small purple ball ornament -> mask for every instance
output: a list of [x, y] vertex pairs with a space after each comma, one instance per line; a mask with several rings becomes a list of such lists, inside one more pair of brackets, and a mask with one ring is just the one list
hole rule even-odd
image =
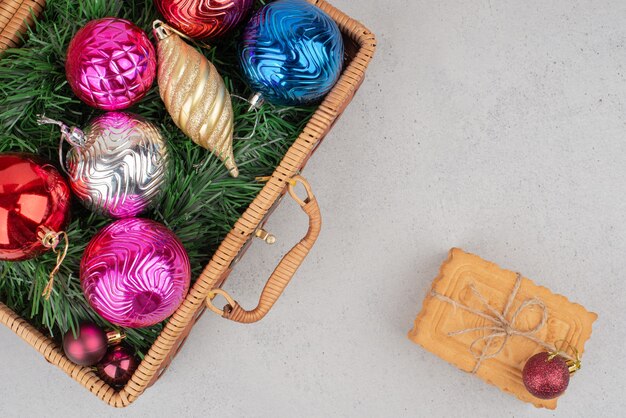
[[66, 355], [70, 360], [76, 364], [83, 366], [92, 366], [101, 361], [106, 354], [108, 346], [118, 344], [125, 338], [125, 335], [119, 331], [114, 331], [106, 332], [95, 324], [91, 322], [84, 322], [80, 324], [76, 337], [71, 330], [67, 331], [64, 335], [63, 340], [63, 348]]
[[144, 97], [152, 85], [156, 74], [156, 56], [154, 48], [144, 31], [129, 21], [122, 19], [109, 17], [90, 21], [77, 32], [69, 44], [65, 69], [68, 82], [77, 97], [90, 106], [105, 110], [117, 110], [130, 107]]
[[140, 218], [126, 218], [112, 223], [105, 227], [90, 241], [82, 257], [80, 268], [80, 279], [85, 297], [96, 312], [111, 323], [124, 327], [137, 328], [153, 325], [164, 320], [172, 314], [184, 300], [189, 288], [191, 271], [188, 257], [181, 243], [173, 232], [158, 222]]
[[102, 360], [96, 367], [97, 372], [104, 381], [115, 388], [123, 387], [132, 377], [139, 364], [138, 359], [133, 355], [132, 351], [124, 346], [115, 346], [108, 351]]

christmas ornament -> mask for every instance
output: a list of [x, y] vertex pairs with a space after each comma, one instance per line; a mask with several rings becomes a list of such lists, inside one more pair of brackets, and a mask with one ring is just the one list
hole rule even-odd
[[166, 143], [156, 126], [141, 117], [121, 112], [108, 112], [94, 119], [83, 131], [75, 127], [69, 128], [62, 123], [43, 117], [39, 119], [40, 123], [57, 124], [61, 128], [63, 140], [71, 144], [72, 148], [67, 155], [67, 171], [73, 192], [86, 207], [96, 213], [116, 218], [131, 217], [141, 213], [160, 198], [166, 185], [169, 159]]
[[[69, 221], [70, 199], [70, 189], [60, 174], [51, 164], [43, 162], [30, 154], [0, 154], [0, 260], [18, 261], [32, 258], [49, 249], [53, 250], [57, 255], [57, 264], [50, 274], [48, 283], [43, 294], [46, 298], [50, 297], [55, 276], [66, 254], [68, 245], [67, 234], [63, 231]], [[65, 245], [62, 252], [58, 247], [63, 238]]]
[[158, 60], [158, 84], [161, 97], [168, 111], [176, 125], [197, 144], [215, 153], [223, 162], [233, 177], [238, 177], [238, 169], [235, 163], [232, 146], [233, 134], [233, 112], [230, 95], [225, 86], [222, 78], [212, 63], [196, 50], [184, 42], [175, 30], [160, 21], [154, 21], [154, 35], [158, 42], [157, 48]]
[[[504, 269], [491, 262], [457, 248], [452, 248], [426, 295], [409, 336], [411, 340], [442, 359], [515, 396], [538, 407], [554, 409], [557, 405], [557, 399], [544, 399], [534, 396], [529, 392], [527, 379], [531, 377], [536, 384], [539, 379], [553, 379], [557, 373], [541, 377], [535, 359], [531, 360], [523, 372], [524, 362], [542, 350], [572, 362], [573, 370], [580, 365], [578, 350], [585, 346], [592, 333], [592, 326], [598, 315], [586, 310], [582, 305], [569, 301], [565, 296], [556, 294], [516, 272]], [[542, 363], [543, 372], [552, 367], [559, 366], [559, 362], [552, 364]], [[555, 389], [564, 389], [563, 380], [568, 378], [562, 375]], [[566, 354], [562, 342], [569, 347]]]
[[66, 355], [72, 362], [82, 366], [91, 366], [96, 364], [103, 358], [107, 351], [107, 346], [112, 345], [119, 344], [125, 336], [119, 331], [112, 331], [107, 333], [95, 324], [90, 322], [85, 322], [80, 324], [77, 337], [70, 329], [63, 337], [63, 348]]
[[58, 233], [64, 229], [69, 219], [70, 200], [70, 193], [69, 188], [59, 173], [51, 164], [43, 162], [33, 155], [8, 153], [10, 154], [0, 154], [0, 260], [18, 261], [33, 258], [48, 249], [47, 242], [43, 239], [49, 231]]
[[110, 385], [116, 387], [124, 386], [131, 378], [138, 366], [138, 362], [136, 358], [129, 349], [123, 346], [115, 346], [108, 351], [100, 363], [96, 366], [98, 373], [103, 380]]
[[304, 0], [278, 0], [263, 7], [254, 15], [245, 28], [239, 56], [243, 71], [252, 89], [270, 102], [281, 105], [302, 105], [315, 103], [328, 93], [337, 81], [342, 70], [344, 49], [341, 33], [336, 23], [322, 10]]
[[69, 85], [77, 96], [88, 105], [105, 110], [117, 110], [127, 108], [143, 98], [152, 85], [156, 72], [156, 62], [154, 48], [145, 33], [138, 27], [127, 20], [110, 17], [91, 21], [78, 31], [70, 43], [67, 51], [66, 74]]
[[582, 366], [578, 357], [574, 360], [568, 360], [563, 357], [557, 352], [541, 352], [530, 357], [524, 366], [522, 374], [524, 384], [527, 390], [534, 396], [541, 399], [552, 399], [562, 395], [568, 386], [571, 374], [575, 373]]
[[153, 325], [164, 320], [174, 312], [186, 296], [190, 281], [190, 266], [188, 257], [182, 245], [175, 235], [163, 225], [151, 220], [136, 218], [128, 218], [114, 222], [103, 229], [90, 241], [82, 257], [80, 268], [80, 280], [86, 298], [94, 310], [104, 318], [116, 325], [135, 328]]
[[214, 38], [224, 34], [234, 28], [250, 10], [253, 4], [253, 0], [155, 0], [154, 3], [167, 22], [171, 24], [174, 28], [195, 39]]

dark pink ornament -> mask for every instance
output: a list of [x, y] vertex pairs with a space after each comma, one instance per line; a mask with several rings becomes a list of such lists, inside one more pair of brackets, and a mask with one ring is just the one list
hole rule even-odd
[[138, 364], [136, 357], [132, 354], [130, 350], [123, 346], [115, 346], [108, 351], [102, 360], [97, 366], [98, 373], [103, 380], [110, 385], [116, 387], [124, 386], [130, 379], [137, 368]]
[[212, 38], [219, 37], [232, 29], [247, 15], [253, 4], [254, 0], [155, 0], [155, 5], [168, 23], [185, 34], [195, 39]]
[[524, 385], [529, 392], [534, 396], [541, 399], [553, 399], [563, 394], [568, 386], [570, 378], [570, 366], [563, 357], [546, 352], [541, 352], [531, 357], [526, 363], [522, 373]]
[[75, 94], [84, 102], [93, 107], [106, 110], [117, 110], [127, 108], [143, 98], [150, 88], [156, 75], [156, 57], [154, 48], [143, 30], [127, 20], [111, 17], [91, 21], [78, 31], [70, 43], [67, 51], [66, 74], [68, 82]]
[[126, 218], [112, 223], [105, 227], [90, 241], [82, 257], [80, 269], [80, 278], [85, 297], [96, 312], [112, 323], [120, 326], [136, 328], [149, 326], [161, 322], [171, 315], [183, 301], [189, 288], [191, 271], [188, 257], [182, 245], [173, 232], [160, 223], [142, 218]]
[[92, 366], [99, 362], [106, 354], [108, 342], [106, 333], [96, 325], [89, 322], [81, 323], [76, 338], [71, 330], [64, 335], [63, 342], [63, 348], [66, 355], [72, 362], [82, 366]]

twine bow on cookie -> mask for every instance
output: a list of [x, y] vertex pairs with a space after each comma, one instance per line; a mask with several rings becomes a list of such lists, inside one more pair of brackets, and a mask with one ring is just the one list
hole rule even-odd
[[[469, 287], [473, 294], [481, 303], [486, 311], [481, 311], [467, 306], [433, 290], [431, 294], [438, 299], [451, 305], [455, 308], [461, 309], [485, 319], [491, 323], [482, 326], [474, 327], [451, 332], [447, 335], [452, 336], [474, 332], [485, 331], [486, 333], [478, 337], [470, 344], [469, 349], [477, 361], [471, 373], [476, 373], [483, 361], [498, 356], [506, 345], [510, 337], [519, 336], [531, 340], [551, 352], [557, 351], [554, 346], [543, 341], [534, 335], [546, 325], [548, 315], [546, 306], [540, 298], [532, 298], [524, 300], [508, 319], [510, 311], [521, 285], [522, 277], [518, 272], [514, 287], [502, 312], [493, 307], [477, 289], [471, 283]], [[520, 314], [533, 306], [537, 306], [541, 311], [541, 321], [530, 329], [521, 329], [516, 326], [516, 321]], [[498, 337], [503, 338], [495, 350], [489, 351], [493, 340]], [[481, 350], [476, 350], [476, 345], [481, 342], [485, 343]], [[571, 359], [569, 355], [559, 352], [564, 358]]]

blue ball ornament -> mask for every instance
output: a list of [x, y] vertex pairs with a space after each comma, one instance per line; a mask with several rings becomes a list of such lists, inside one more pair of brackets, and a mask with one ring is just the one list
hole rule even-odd
[[320, 101], [332, 88], [339, 78], [343, 65], [344, 47], [342, 35], [336, 23], [322, 10], [304, 0], [278, 0], [264, 6], [254, 15], [245, 28], [239, 56], [243, 71], [252, 89], [261, 94], [264, 99], [274, 104], [283, 105], [307, 105]]

